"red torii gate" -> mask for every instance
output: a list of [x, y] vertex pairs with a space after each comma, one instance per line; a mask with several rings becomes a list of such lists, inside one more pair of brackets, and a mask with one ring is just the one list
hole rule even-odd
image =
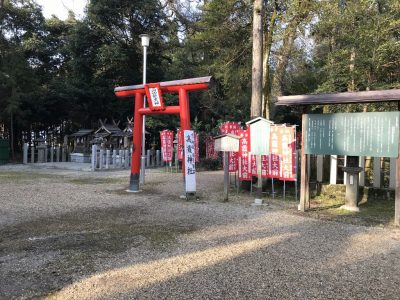
[[[114, 90], [116, 97], [135, 97], [134, 114], [133, 145], [130, 184], [129, 190], [135, 192], [139, 191], [140, 160], [142, 143], [143, 115], [162, 114], [179, 114], [180, 118], [180, 124], [182, 131], [190, 129], [189, 91], [204, 90], [210, 87], [212, 80], [212, 76], [203, 77], [156, 83], [117, 87]], [[162, 97], [162, 93], [178, 93], [179, 97], [179, 106], [164, 106]], [[144, 108], [144, 97], [146, 94], [149, 107]], [[183, 160], [183, 174], [185, 169]]]

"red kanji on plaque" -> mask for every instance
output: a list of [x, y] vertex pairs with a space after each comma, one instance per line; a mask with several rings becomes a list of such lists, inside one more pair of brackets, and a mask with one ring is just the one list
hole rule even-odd
[[145, 84], [144, 86], [149, 106], [149, 107], [152, 111], [156, 111], [165, 110], [165, 108], [163, 100], [161, 88], [159, 83], [153, 83], [149, 84]]

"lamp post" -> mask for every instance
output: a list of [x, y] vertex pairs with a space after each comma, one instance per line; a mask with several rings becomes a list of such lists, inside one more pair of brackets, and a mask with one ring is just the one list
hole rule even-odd
[[[145, 182], [145, 165], [146, 161], [145, 144], [145, 114], [143, 117], [143, 124], [142, 129], [143, 127], [142, 138], [141, 165], [140, 180], [140, 184], [144, 184]], [[147, 57], [147, 48], [149, 45], [150, 40], [150, 36], [147, 34], [142, 34], [139, 36], [141, 39], [141, 44], [143, 48], [143, 85], [146, 84], [146, 77]], [[144, 96], [144, 106], [142, 107], [146, 107], [146, 96]]]

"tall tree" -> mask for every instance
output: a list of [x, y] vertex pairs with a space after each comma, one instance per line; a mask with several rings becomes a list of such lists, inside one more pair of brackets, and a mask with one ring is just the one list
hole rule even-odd
[[253, 23], [252, 42], [253, 46], [252, 51], [252, 91], [251, 102], [250, 117], [257, 117], [262, 115], [262, 97], [263, 67], [263, 19], [264, 11], [263, 0], [253, 0]]

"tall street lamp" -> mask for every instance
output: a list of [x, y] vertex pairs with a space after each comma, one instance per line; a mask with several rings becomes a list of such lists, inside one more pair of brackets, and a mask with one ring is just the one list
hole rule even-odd
[[[150, 36], [147, 34], [142, 34], [139, 36], [141, 39], [141, 44], [143, 48], [143, 85], [146, 84], [146, 77], [147, 57], [147, 48], [149, 45], [150, 40]], [[145, 115], [143, 115], [143, 124], [142, 129], [143, 127], [142, 136], [142, 146], [141, 165], [140, 180], [140, 184], [144, 184], [145, 182], [145, 165], [146, 161], [145, 144]], [[144, 96], [144, 106], [142, 107], [146, 107], [146, 96]]]

